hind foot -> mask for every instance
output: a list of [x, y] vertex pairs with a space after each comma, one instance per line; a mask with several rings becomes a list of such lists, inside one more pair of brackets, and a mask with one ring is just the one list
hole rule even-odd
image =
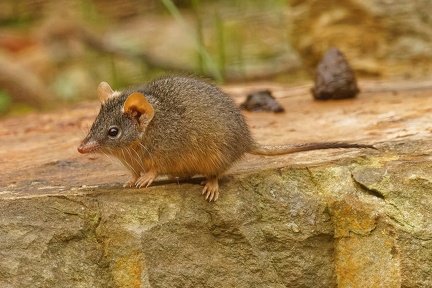
[[218, 199], [219, 194], [218, 185], [218, 179], [216, 178], [212, 178], [207, 180], [204, 188], [202, 192], [203, 196], [205, 193], [205, 199], [210, 202], [213, 201], [217, 201]]

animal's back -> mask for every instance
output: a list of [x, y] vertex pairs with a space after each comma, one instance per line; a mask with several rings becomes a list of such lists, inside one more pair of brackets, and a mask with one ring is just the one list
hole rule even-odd
[[230, 97], [211, 84], [191, 78], [183, 77], [168, 77], [155, 80], [140, 89], [155, 109], [154, 118], [148, 126], [141, 143], [151, 151], [156, 166], [161, 174], [165, 173], [177, 176], [191, 176], [195, 174], [203, 174], [209, 176], [217, 176], [225, 171], [246, 152], [251, 150], [253, 143], [248, 127], [237, 106]]

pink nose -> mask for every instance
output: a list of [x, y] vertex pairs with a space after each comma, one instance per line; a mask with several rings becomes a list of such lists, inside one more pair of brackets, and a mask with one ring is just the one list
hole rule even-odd
[[100, 147], [97, 141], [93, 140], [89, 140], [91, 141], [85, 141], [77, 148], [78, 152], [82, 154], [89, 153], [96, 150]]
[[79, 153], [84, 154], [86, 153], [86, 150], [85, 145], [81, 144], [77, 149]]

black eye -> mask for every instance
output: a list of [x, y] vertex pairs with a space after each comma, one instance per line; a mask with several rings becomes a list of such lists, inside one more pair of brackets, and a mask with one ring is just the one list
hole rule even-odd
[[119, 132], [119, 128], [115, 127], [110, 127], [112, 128], [109, 128], [108, 132], [108, 136], [114, 138], [112, 137], [116, 137], [117, 136]]

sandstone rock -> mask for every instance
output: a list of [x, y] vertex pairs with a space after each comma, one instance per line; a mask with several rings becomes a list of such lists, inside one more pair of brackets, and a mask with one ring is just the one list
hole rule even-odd
[[356, 71], [372, 75], [423, 75], [426, 68], [432, 64], [432, 35], [429, 28], [432, 24], [432, 19], [428, 11], [432, 11], [432, 2], [426, 0], [410, 1], [397, 0], [393, 1], [369, 0], [364, 1], [356, 0], [334, 0], [330, 1], [291, 1], [292, 28], [291, 33], [294, 46], [301, 55], [305, 63], [311, 68], [315, 67], [318, 62], [327, 49], [337, 46], [344, 52]]
[[[409, 83], [405, 87], [424, 87], [413, 91], [400, 88], [395, 95], [391, 91], [371, 92], [368, 87], [382, 86], [377, 83], [359, 83], [365, 88], [358, 98], [329, 105], [306, 97], [310, 87], [291, 89], [284, 87], [271, 87], [275, 96], [288, 111], [282, 115], [246, 114], [256, 138], [264, 144], [323, 140], [321, 133], [325, 133], [327, 140], [348, 140], [358, 142], [377, 143], [378, 150], [339, 150], [317, 151], [274, 157], [247, 156], [221, 180], [221, 196], [218, 202], [209, 204], [200, 195], [199, 179], [179, 184], [159, 180], [155, 186], [142, 190], [121, 188], [121, 184], [128, 176], [122, 168], [97, 155], [82, 157], [75, 150], [81, 135], [79, 131], [94, 119], [98, 104], [84, 105], [55, 113], [2, 120], [0, 127], [0, 145], [8, 148], [0, 150], [0, 287], [288, 287], [429, 287], [432, 282], [432, 205], [431, 182], [432, 168], [429, 155], [432, 150], [429, 127], [432, 108], [429, 97], [432, 89], [421, 83]], [[402, 87], [402, 83], [387, 83], [389, 87]]]

